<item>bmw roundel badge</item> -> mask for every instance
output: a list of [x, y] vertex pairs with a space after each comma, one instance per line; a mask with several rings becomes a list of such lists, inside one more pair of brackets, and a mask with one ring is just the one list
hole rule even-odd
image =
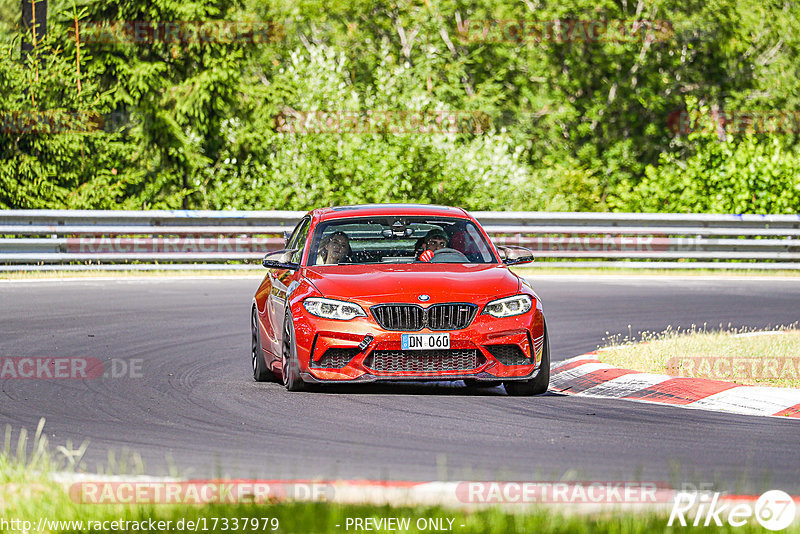
[[429, 300], [430, 300], [430, 296], [426, 294], [420, 294], [422, 295], [418, 295], [418, 300], [425, 302]]

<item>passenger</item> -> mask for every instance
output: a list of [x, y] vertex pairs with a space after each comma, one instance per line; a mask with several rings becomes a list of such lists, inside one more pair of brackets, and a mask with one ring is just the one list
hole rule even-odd
[[473, 240], [465, 229], [458, 229], [452, 234], [450, 242], [450, 247], [462, 253], [470, 259], [470, 261], [480, 261], [481, 254], [476, 245], [474, 240]]
[[345, 233], [341, 231], [337, 231], [323, 238], [320, 244], [319, 252], [316, 264], [330, 264], [349, 263], [352, 250], [349, 243], [349, 239]]
[[430, 261], [433, 256], [433, 253], [437, 250], [448, 247], [449, 240], [447, 234], [443, 231], [439, 229], [432, 229], [422, 238], [419, 249], [417, 251], [417, 256], [420, 261]]

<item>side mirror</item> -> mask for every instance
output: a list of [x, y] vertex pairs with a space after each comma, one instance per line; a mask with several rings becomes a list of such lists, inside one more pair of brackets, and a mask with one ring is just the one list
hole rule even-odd
[[535, 260], [535, 257], [533, 251], [527, 248], [518, 246], [497, 246], [496, 246], [500, 253], [501, 261], [507, 265], [514, 265], [518, 264], [529, 263]]
[[292, 257], [297, 250], [285, 249], [268, 253], [267, 253], [262, 260], [262, 264], [265, 268], [274, 269], [281, 269], [296, 270], [300, 268], [300, 265], [291, 261]]

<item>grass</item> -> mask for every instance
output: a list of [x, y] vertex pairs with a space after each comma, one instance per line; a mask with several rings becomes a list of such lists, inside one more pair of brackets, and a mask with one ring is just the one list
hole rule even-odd
[[[347, 518], [409, 518], [411, 527], [407, 532], [431, 532], [417, 527], [417, 520], [432, 519], [442, 521], [445, 526], [452, 520], [452, 531], [460, 533], [495, 533], [502, 534], [525, 533], [627, 533], [631, 534], [672, 531], [684, 531], [685, 527], [667, 528], [668, 513], [664, 511], [622, 512], [607, 510], [590, 514], [561, 513], [553, 508], [526, 508], [523, 512], [496, 508], [473, 510], [427, 506], [349, 505], [324, 502], [282, 502], [197, 505], [178, 505], [82, 504], [73, 499], [61, 484], [55, 482], [52, 475], [59, 471], [79, 472], [86, 443], [74, 449], [70, 443], [51, 454], [43, 428], [43, 419], [29, 443], [27, 431], [20, 431], [15, 444], [10, 427], [6, 429], [4, 446], [0, 453], [0, 532], [22, 532], [22, 521], [30, 521], [36, 529], [40, 517], [50, 521], [79, 522], [52, 526], [44, 532], [140, 532], [149, 528], [133, 528], [131, 524], [114, 526], [110, 521], [166, 522], [154, 531], [184, 532], [193, 530], [185, 524], [190, 520], [198, 524], [200, 532], [269, 532], [292, 533], [340, 533], [354, 530], [345, 528]], [[692, 532], [764, 532], [753, 520], [742, 527], [693, 527]], [[142, 470], [143, 466], [137, 461], [124, 465], [117, 460], [115, 467], [122, 472]], [[800, 533], [800, 525], [796, 523], [783, 532]], [[234, 519], [239, 521], [239, 528], [233, 529]]]
[[641, 342], [635, 342], [631, 336], [608, 338], [600, 355], [602, 361], [616, 367], [654, 373], [706, 378], [753, 385], [790, 388], [800, 388], [800, 332], [795, 325], [781, 327], [772, 332], [761, 332], [744, 329], [730, 331], [699, 329], [695, 327], [682, 331], [669, 328], [661, 333], [645, 332], [641, 334]]

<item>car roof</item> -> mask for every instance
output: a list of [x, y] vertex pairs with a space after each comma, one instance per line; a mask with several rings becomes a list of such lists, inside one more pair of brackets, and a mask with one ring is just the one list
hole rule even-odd
[[463, 218], [469, 218], [467, 212], [461, 208], [423, 204], [401, 204], [371, 204], [344, 206], [330, 207], [313, 210], [312, 214], [318, 217], [320, 221], [342, 218], [370, 216], [443, 216]]

